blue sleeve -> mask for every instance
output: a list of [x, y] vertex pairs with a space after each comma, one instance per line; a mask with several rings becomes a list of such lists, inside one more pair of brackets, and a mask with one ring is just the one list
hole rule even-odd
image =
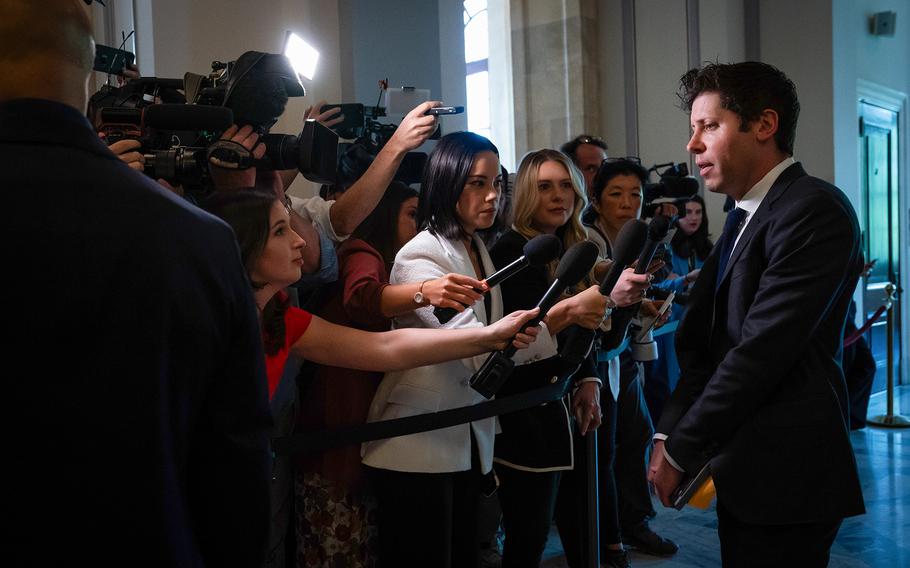
[[320, 267], [318, 271], [313, 273], [305, 274], [300, 279], [294, 286], [300, 292], [306, 292], [323, 285], [334, 282], [338, 279], [339, 271], [338, 258], [334, 246], [334, 242], [323, 234], [322, 231], [317, 231], [319, 235], [320, 249]]

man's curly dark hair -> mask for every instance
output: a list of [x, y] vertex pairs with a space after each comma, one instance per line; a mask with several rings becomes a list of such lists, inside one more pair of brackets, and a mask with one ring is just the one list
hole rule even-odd
[[709, 63], [702, 68], [691, 69], [681, 77], [678, 95], [685, 111], [691, 112], [693, 102], [701, 93], [714, 92], [720, 96], [722, 107], [736, 113], [740, 118], [742, 131], [748, 130], [749, 124], [757, 120], [765, 109], [772, 109], [778, 114], [778, 130], [774, 137], [778, 148], [787, 155], [792, 155], [800, 107], [794, 83], [780, 70], [769, 64], [751, 61], [731, 64]]

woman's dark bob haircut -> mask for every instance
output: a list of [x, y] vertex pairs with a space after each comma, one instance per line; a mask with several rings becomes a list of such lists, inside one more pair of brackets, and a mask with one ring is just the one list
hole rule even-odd
[[466, 236], [457, 216], [456, 207], [469, 175], [476, 155], [489, 151], [499, 156], [497, 147], [485, 137], [469, 132], [455, 132], [442, 137], [430, 155], [424, 170], [419, 200], [417, 221], [419, 229], [427, 229], [432, 233], [451, 239], [456, 239]]

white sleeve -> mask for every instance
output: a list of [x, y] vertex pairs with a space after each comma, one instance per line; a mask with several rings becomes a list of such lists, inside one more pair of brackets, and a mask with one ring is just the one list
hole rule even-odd
[[307, 198], [300, 198], [290, 195], [291, 205], [294, 210], [303, 217], [310, 220], [320, 233], [324, 235], [334, 242], [339, 243], [347, 239], [349, 235], [340, 236], [336, 234], [331, 222], [330, 213], [331, 208], [335, 201], [331, 200], [327, 201], [318, 196]]

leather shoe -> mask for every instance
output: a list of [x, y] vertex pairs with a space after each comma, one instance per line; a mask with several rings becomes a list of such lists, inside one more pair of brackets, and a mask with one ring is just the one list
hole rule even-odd
[[616, 550], [608, 549], [602, 553], [600, 568], [631, 568], [631, 559], [628, 549]]
[[670, 556], [674, 554], [678, 551], [678, 546], [672, 541], [659, 535], [651, 530], [647, 522], [643, 522], [632, 529], [628, 531], [623, 531], [622, 537], [623, 543], [630, 546], [643, 553], [656, 556]]

